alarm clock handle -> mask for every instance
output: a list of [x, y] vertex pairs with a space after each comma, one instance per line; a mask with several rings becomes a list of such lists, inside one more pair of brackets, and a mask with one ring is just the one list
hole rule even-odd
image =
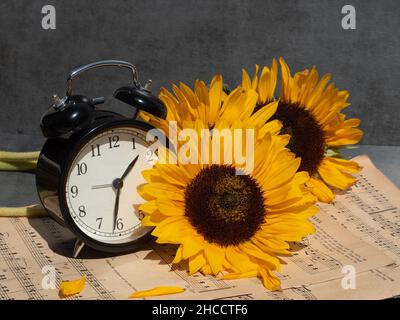
[[69, 75], [67, 79], [67, 90], [66, 95], [68, 97], [72, 95], [72, 83], [73, 79], [84, 72], [95, 68], [112, 66], [115, 67], [122, 67], [130, 69], [132, 73], [133, 78], [133, 82], [136, 87], [141, 87], [138, 78], [138, 72], [136, 67], [132, 64], [128, 62], [117, 60], [102, 60], [104, 61], [99, 61], [88, 64], [80, 67], [72, 71]]
[[93, 104], [94, 105], [103, 104], [105, 102], [105, 98], [103, 97], [95, 97], [97, 98], [92, 98], [91, 101]]

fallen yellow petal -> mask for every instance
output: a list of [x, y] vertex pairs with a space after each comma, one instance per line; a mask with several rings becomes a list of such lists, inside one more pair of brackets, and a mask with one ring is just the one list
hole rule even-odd
[[258, 273], [257, 269], [252, 271], [249, 271], [241, 273], [231, 273], [225, 274], [222, 278], [221, 276], [221, 280], [232, 280], [236, 279], [247, 278], [256, 277]]
[[185, 291], [185, 288], [170, 286], [159, 286], [161, 287], [156, 287], [152, 289], [140, 291], [137, 291], [133, 293], [128, 297], [130, 298], [139, 298], [151, 296], [155, 296], [173, 294], [181, 293]]
[[80, 279], [69, 281], [65, 281], [61, 282], [59, 290], [59, 297], [61, 298], [65, 298], [81, 293], [85, 287], [86, 279], [85, 277], [78, 278]]

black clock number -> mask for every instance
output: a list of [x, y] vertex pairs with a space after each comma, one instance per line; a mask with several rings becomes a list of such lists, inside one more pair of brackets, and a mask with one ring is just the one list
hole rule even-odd
[[108, 137], [109, 143], [109, 147], [110, 149], [115, 148], [120, 146], [119, 143], [119, 136], [117, 135], [112, 136], [114, 137]]
[[122, 220], [122, 218], [119, 218], [117, 221], [116, 226], [117, 230], [122, 230], [124, 226]]
[[78, 187], [75, 185], [73, 185], [70, 190], [72, 195], [72, 198], [76, 198], [78, 195]]
[[98, 229], [101, 229], [102, 222], [103, 218], [98, 218], [97, 217], [96, 222], [100, 223], [98, 225]]
[[135, 140], [135, 138], [132, 138], [133, 146], [132, 150], [133, 149], [136, 149]]
[[81, 175], [83, 175], [87, 173], [87, 167], [86, 163], [82, 162], [84, 163], [80, 163], [80, 165], [78, 162], [77, 166], [78, 176]]
[[79, 209], [79, 214], [78, 212], [79, 217], [83, 218], [84, 217], [86, 216], [85, 206], [84, 205], [80, 205], [82, 206], [79, 206], [78, 211]]
[[100, 145], [98, 144], [94, 145], [91, 146], [92, 155], [90, 156], [95, 157], [96, 157], [101, 155], [100, 150]]

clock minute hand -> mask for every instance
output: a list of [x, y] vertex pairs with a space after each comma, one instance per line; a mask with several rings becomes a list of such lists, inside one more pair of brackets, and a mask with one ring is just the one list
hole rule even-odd
[[139, 157], [139, 155], [137, 155], [133, 161], [129, 164], [127, 168], [123, 174], [120, 179], [123, 180], [126, 178], [126, 177], [130, 172], [135, 165]]
[[121, 187], [120, 187], [116, 189], [116, 198], [114, 208], [114, 216], [113, 227], [113, 231], [115, 231], [117, 221], [118, 217], [119, 206], [119, 202]]
[[128, 166], [121, 177], [122, 178], [118, 178], [113, 181], [113, 185], [116, 190], [116, 197], [114, 209], [113, 231], [115, 231], [116, 226], [118, 218], [119, 204], [120, 193], [123, 186], [123, 181], [132, 169], [136, 163], [138, 159], [139, 155], [138, 154], [135, 158]]

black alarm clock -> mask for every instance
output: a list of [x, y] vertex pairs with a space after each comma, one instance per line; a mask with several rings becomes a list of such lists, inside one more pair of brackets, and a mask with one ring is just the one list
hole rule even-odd
[[[76, 258], [85, 244], [97, 250], [109, 252], [123, 252], [136, 249], [149, 235], [152, 229], [141, 225], [142, 215], [137, 208], [144, 201], [137, 192], [137, 186], [145, 182], [141, 172], [152, 167], [157, 158], [153, 142], [145, 138], [149, 131], [156, 128], [136, 118], [139, 110], [143, 110], [157, 117], [166, 118], [166, 108], [156, 96], [152, 95], [150, 90], [151, 80], [143, 88], [138, 81], [137, 69], [132, 64], [123, 61], [107, 60], [86, 65], [71, 72], [67, 79], [67, 94], [62, 99], [53, 94], [51, 107], [41, 118], [41, 129], [46, 141], [42, 149], [37, 163], [36, 182], [39, 197], [44, 207], [52, 218], [72, 231], [77, 238], [73, 254]], [[80, 74], [90, 69], [107, 66], [130, 68], [133, 76], [133, 84], [117, 89], [114, 94], [115, 98], [135, 108], [131, 119], [115, 112], [97, 109], [96, 105], [104, 103], [104, 98], [92, 98], [82, 95], [72, 94], [72, 81]]]

